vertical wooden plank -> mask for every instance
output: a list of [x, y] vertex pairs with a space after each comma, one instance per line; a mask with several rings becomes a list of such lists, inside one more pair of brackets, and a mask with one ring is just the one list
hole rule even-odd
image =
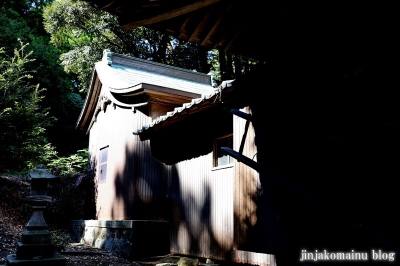
[[[236, 161], [235, 164], [235, 196], [234, 201], [235, 211], [234, 209], [235, 217], [235, 247], [238, 249], [244, 248], [248, 249], [255, 245], [254, 239], [261, 232], [255, 232], [253, 231], [259, 219], [257, 210], [259, 191], [260, 193], [260, 181], [258, 172], [244, 164]], [[254, 140], [254, 128], [250, 122], [243, 151], [243, 155], [251, 159], [257, 160], [256, 159], [255, 155], [257, 151]], [[246, 119], [234, 116], [234, 150], [238, 150], [245, 130]], [[240, 111], [251, 114], [250, 108], [246, 107]], [[254, 232], [254, 233], [250, 236], [249, 232]]]

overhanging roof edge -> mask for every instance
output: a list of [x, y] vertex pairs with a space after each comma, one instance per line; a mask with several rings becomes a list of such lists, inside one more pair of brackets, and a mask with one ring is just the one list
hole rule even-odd
[[[99, 94], [97, 90], [92, 90], [92, 87], [94, 87], [97, 76], [96, 72], [95, 67], [93, 67], [92, 74], [92, 76], [88, 91], [87, 92], [84, 104], [81, 110], [81, 112], [76, 124], [75, 128], [78, 129], [83, 130], [85, 126], [86, 119], [84, 119], [84, 115], [88, 113], [86, 112], [90, 112], [89, 107], [89, 102], [93, 101], [94, 99], [92, 98], [96, 98], [95, 94]], [[90, 105], [93, 106], [93, 105], [94, 104]]]
[[[180, 107], [175, 108], [173, 112], [169, 112], [165, 115], [161, 116], [156, 119], [151, 123], [140, 128], [133, 132], [134, 135], [138, 135], [142, 141], [149, 139], [152, 132], [158, 128], [165, 127], [173, 123], [172, 122], [171, 119], [175, 118], [179, 115], [187, 116], [192, 114], [189, 111], [202, 105], [206, 107], [195, 113], [201, 112], [216, 105], [223, 104], [222, 97], [222, 93], [229, 89], [234, 87], [235, 80], [229, 80], [227, 81], [223, 81], [221, 85], [211, 94], [194, 99], [190, 102], [184, 104]], [[209, 101], [215, 99], [211, 102]]]

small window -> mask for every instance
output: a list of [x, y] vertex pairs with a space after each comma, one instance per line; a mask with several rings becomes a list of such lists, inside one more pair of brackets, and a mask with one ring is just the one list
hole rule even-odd
[[226, 147], [233, 148], [233, 138], [231, 134], [214, 140], [214, 145], [213, 162], [213, 166], [216, 167], [226, 165], [233, 163], [233, 158], [224, 152], [221, 148], [222, 147]]
[[107, 170], [108, 152], [108, 146], [105, 147], [100, 149], [99, 165], [99, 169], [98, 182], [100, 183], [104, 183], [106, 182]]

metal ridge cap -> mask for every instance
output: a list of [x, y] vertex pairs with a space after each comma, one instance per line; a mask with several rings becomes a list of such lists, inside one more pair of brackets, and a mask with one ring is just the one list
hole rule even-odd
[[164, 67], [185, 72], [192, 74], [206, 77], [209, 76], [208, 74], [191, 70], [183, 68], [157, 62], [144, 59], [133, 56], [121, 54], [105, 49], [103, 52], [103, 58], [102, 60], [108, 64], [111, 65], [113, 64], [113, 57], [121, 57], [119, 58], [145, 63], [151, 65], [155, 65]]

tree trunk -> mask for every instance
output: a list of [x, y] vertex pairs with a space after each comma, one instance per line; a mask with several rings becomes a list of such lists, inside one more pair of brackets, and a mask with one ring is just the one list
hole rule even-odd
[[199, 65], [199, 71], [203, 73], [209, 73], [210, 69], [210, 64], [208, 64], [208, 57], [207, 59], [208, 50], [203, 47], [199, 46], [197, 46], [198, 55]]
[[235, 74], [235, 78], [237, 78], [242, 75], [242, 60], [237, 56], [234, 57]]

